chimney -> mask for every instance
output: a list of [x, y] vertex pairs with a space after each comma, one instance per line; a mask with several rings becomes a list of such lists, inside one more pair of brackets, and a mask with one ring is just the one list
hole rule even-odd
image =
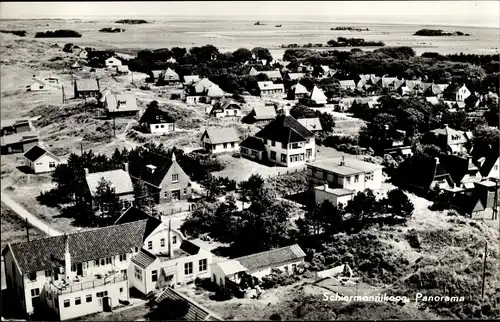
[[69, 244], [68, 239], [69, 239], [67, 234], [64, 235], [65, 248], [64, 259], [65, 257], [64, 263], [65, 261], [65, 275], [68, 279], [71, 273], [71, 265], [72, 267], [71, 261], [71, 257], [69, 249]]
[[290, 116], [290, 111], [287, 107], [283, 107], [283, 111], [285, 116]]
[[171, 158], [172, 162], [176, 162], [176, 157], [174, 152], [172, 152], [172, 157]]
[[342, 156], [340, 162], [341, 163], [338, 165], [343, 166], [345, 165], [345, 159], [343, 155]]
[[85, 176], [86, 178], [89, 174], [89, 169], [88, 168], [84, 168]]
[[171, 221], [172, 221], [170, 218], [169, 222], [168, 233], [168, 253], [169, 257], [173, 257], [174, 254], [172, 240], [172, 236]]
[[129, 171], [129, 166], [128, 162], [125, 162], [124, 165], [124, 171], [128, 173]]

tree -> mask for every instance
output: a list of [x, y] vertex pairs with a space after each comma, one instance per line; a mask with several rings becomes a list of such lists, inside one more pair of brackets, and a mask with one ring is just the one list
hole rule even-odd
[[146, 185], [142, 180], [138, 180], [134, 182], [134, 197], [135, 195], [134, 205], [136, 208], [145, 212], [150, 212], [152, 214], [156, 205], [154, 199], [153, 193]]
[[264, 179], [260, 175], [256, 174], [252, 174], [246, 181], [241, 181], [239, 184], [240, 194], [244, 201], [256, 201], [262, 196], [264, 189]]
[[384, 211], [393, 216], [393, 218], [397, 217], [401, 217], [406, 220], [410, 218], [414, 210], [414, 206], [413, 204], [403, 190], [399, 189], [394, 189], [387, 192], [387, 197], [382, 202]]
[[499, 128], [499, 122], [500, 118], [499, 109], [500, 104], [496, 103], [497, 104], [493, 103], [489, 104], [489, 110], [484, 113], [484, 117], [486, 120], [489, 126], [495, 127]]
[[497, 128], [483, 126], [476, 128], [473, 132], [473, 144], [474, 148], [473, 151], [474, 155], [478, 157], [487, 155], [492, 152], [496, 149], [498, 152], [498, 148], [500, 145], [500, 130]]
[[233, 242], [239, 230], [239, 226], [237, 222], [236, 213], [238, 209], [234, 195], [231, 194], [226, 197], [226, 202], [221, 203], [217, 209], [214, 216], [214, 222], [211, 228], [211, 236], [217, 240], [224, 243], [229, 243]]
[[245, 48], [240, 48], [238, 49], [232, 53], [233, 57], [234, 60], [240, 63], [243, 63], [252, 59], [252, 52], [249, 50]]
[[179, 299], [173, 299], [167, 298], [158, 303], [155, 302], [149, 306], [151, 306], [150, 311], [147, 315], [147, 318], [150, 320], [167, 321], [165, 320], [184, 320], [187, 313], [189, 309], [189, 305], [187, 301]]
[[307, 238], [312, 235], [317, 237], [322, 234], [333, 234], [342, 230], [343, 210], [341, 206], [340, 207], [334, 206], [330, 201], [326, 200], [321, 203], [315, 204], [313, 208], [306, 212], [304, 219], [299, 219], [297, 220], [299, 228], [301, 231], [303, 236]]
[[182, 232], [195, 238], [202, 234], [210, 232], [216, 221], [215, 216], [216, 211], [219, 207], [219, 203], [215, 203], [211, 202], [202, 201], [194, 204], [194, 209], [190, 215], [186, 218], [180, 229]]
[[366, 189], [357, 193], [347, 204], [346, 209], [345, 207], [347, 213], [351, 214], [351, 217], [348, 222], [348, 228], [349, 228], [355, 231], [359, 231], [369, 224], [368, 220], [372, 218], [377, 214], [380, 209], [380, 205], [371, 189]]
[[122, 208], [122, 204], [119, 198], [115, 192], [115, 187], [108, 181], [103, 177], [99, 180], [93, 199], [93, 203], [94, 213], [99, 213], [100, 217], [107, 218], [113, 218], [119, 215]]
[[207, 200], [212, 201], [213, 201], [220, 195], [221, 191], [221, 189], [219, 181], [216, 177], [209, 173], [205, 177], [200, 183], [204, 188], [206, 190], [206, 194]]
[[259, 47], [254, 47], [251, 52], [256, 56], [256, 59], [264, 59], [268, 61], [269, 62], [273, 60], [273, 58], [270, 52], [267, 48]]
[[174, 58], [179, 61], [180, 60], [186, 55], [187, 51], [185, 48], [173, 47], [172, 49], [171, 47], [171, 52]]

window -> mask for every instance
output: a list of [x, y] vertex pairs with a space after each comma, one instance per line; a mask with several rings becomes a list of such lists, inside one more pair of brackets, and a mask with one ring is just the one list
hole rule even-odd
[[66, 300], [64, 300], [64, 306], [65, 308], [70, 307], [70, 300], [68, 299]]
[[120, 257], [119, 258], [120, 262], [126, 261], [127, 258], [127, 254], [122, 254], [118, 256]]
[[140, 269], [136, 266], [135, 267], [135, 278], [141, 281], [142, 281], [142, 270]]
[[281, 154], [281, 162], [286, 163], [286, 154]]
[[365, 174], [365, 181], [369, 181], [373, 179], [373, 173], [369, 172]]
[[160, 241], [161, 247], [165, 247], [165, 239], [163, 238], [162, 237]]
[[235, 147], [235, 143], [233, 141], [231, 144], [231, 148], [234, 148]]
[[165, 126], [163, 124], [159, 127], [164, 128]]
[[242, 153], [247, 154], [248, 154], [248, 150], [246, 148], [242, 148], [241, 151]]
[[184, 188], [183, 190], [183, 194], [187, 194], [187, 188]]
[[227, 143], [223, 143], [223, 147], [224, 149], [227, 148]]
[[159, 125], [155, 125], [155, 128], [158, 129], [159, 127]]
[[494, 169], [495, 171], [498, 170], [498, 165], [494, 165]]
[[36, 297], [40, 295], [40, 291], [39, 288], [36, 288], [31, 290], [31, 295], [32, 297]]
[[95, 260], [94, 262], [94, 266], [97, 267], [101, 266], [100, 265], [100, 261], [99, 260]]
[[75, 299], [75, 305], [80, 305], [81, 303], [81, 299], [82, 298], [78, 297], [76, 298]]
[[164, 193], [164, 197], [167, 198], [168, 196], [168, 191], [165, 191]]
[[355, 183], [359, 182], [359, 175], [355, 175], [354, 180]]
[[203, 259], [199, 260], [199, 271], [202, 272], [207, 270], [207, 259]]
[[30, 281], [36, 281], [37, 277], [37, 273], [35, 272], [31, 272], [33, 273], [29, 273], [29, 277]]
[[253, 150], [251, 152], [251, 156], [256, 157], [258, 156], [258, 152]]
[[123, 287], [120, 287], [119, 291], [121, 292], [119, 293], [123, 293]]
[[177, 242], [177, 236], [173, 236], [172, 239], [172, 244], [176, 244]]
[[152, 250], [152, 241], [148, 241], [148, 250]]
[[350, 182], [350, 177], [346, 177], [346, 183], [349, 184]]
[[327, 180], [327, 173], [325, 170], [323, 173], [323, 180]]
[[55, 168], [56, 164], [55, 166], [55, 162], [49, 162], [49, 168]]
[[103, 258], [101, 259], [100, 260], [100, 265], [103, 266], [106, 264], [106, 260], [107, 259]]
[[156, 282], [158, 279], [158, 275], [157, 270], [152, 270], [151, 274], [151, 278], [152, 282]]
[[179, 180], [179, 175], [177, 174], [173, 174], [172, 177], [172, 182], [178, 182]]
[[286, 143], [282, 143], [282, 149], [286, 149], [285, 150], [287, 149], [287, 144]]
[[193, 263], [191, 262], [189, 262], [184, 264], [184, 271], [185, 275], [189, 275], [193, 273]]
[[123, 269], [122, 271], [121, 269], [121, 273], [125, 276], [127, 276], [127, 269]]
[[137, 247], [135, 247], [135, 252], [138, 252], [139, 250], [139, 248]]
[[47, 277], [51, 277], [53, 274], [52, 270], [46, 270], [45, 273], [46, 278]]
[[273, 146], [274, 147], [276, 142], [273, 140], [271, 142], [271, 146]]
[[89, 294], [87, 295], [86, 296], [86, 301], [87, 303], [92, 302], [92, 296], [93, 295]]
[[276, 160], [276, 152], [275, 151], [271, 151], [270, 154], [270, 159], [272, 160]]
[[72, 264], [71, 266], [71, 270], [72, 272], [76, 272], [76, 264]]

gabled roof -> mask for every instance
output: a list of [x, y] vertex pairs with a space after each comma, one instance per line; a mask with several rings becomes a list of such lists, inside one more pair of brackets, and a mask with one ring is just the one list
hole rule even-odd
[[129, 173], [123, 170], [119, 169], [115, 170], [101, 172], [91, 173], [85, 178], [90, 191], [91, 195], [94, 196], [97, 190], [98, 185], [102, 178], [109, 182], [114, 188], [116, 194], [121, 194], [134, 193], [133, 185]]
[[30, 118], [18, 118], [16, 119], [6, 119], [0, 120], [0, 124], [1, 128], [17, 126], [24, 125], [30, 122]]
[[254, 76], [259, 74], [259, 73], [254, 67], [250, 67], [252, 68], [249, 70], [249, 75]]
[[121, 63], [121, 60], [114, 56], [110, 57], [105, 60], [105, 62], [110, 61], [120, 61]]
[[497, 149], [493, 149], [497, 151], [495, 151], [484, 157], [484, 162], [480, 165], [479, 170], [482, 176], [485, 177], [489, 175], [493, 167], [498, 160], [499, 158], [499, 152]]
[[99, 91], [99, 87], [98, 83], [96, 79], [81, 79], [75, 81], [75, 84], [77, 91]]
[[310, 99], [315, 101], [315, 102], [319, 104], [328, 102], [327, 101], [327, 98], [322, 90], [316, 86], [315, 85], [312, 91]]
[[175, 121], [171, 115], [166, 111], [160, 107], [158, 108], [153, 106], [149, 106], [146, 110], [141, 117], [140, 121], [138, 122], [143, 123], [153, 124], [168, 123], [174, 123]]
[[38, 141], [39, 137], [38, 136], [38, 132], [36, 131], [30, 131], [28, 132], [16, 133], [8, 135], [3, 136], [0, 138], [1, 146], [5, 146], [19, 143], [23, 142], [27, 142]]
[[139, 252], [134, 256], [132, 257], [131, 261], [135, 264], [143, 269], [145, 269], [153, 263], [157, 258], [155, 255], [142, 248], [141, 248]]
[[309, 130], [312, 131], [320, 131], [322, 130], [322, 126], [320, 121], [319, 118], [315, 117], [316, 118], [305, 118], [297, 119], [297, 121]]
[[78, 63], [78, 62], [77, 60], [71, 67], [74, 68], [78, 68], [82, 66]]
[[231, 99], [226, 99], [221, 102], [217, 103], [212, 110], [212, 112], [217, 110], [221, 111], [220, 110], [224, 111], [228, 109], [240, 109], [241, 111], [241, 107], [235, 100]]
[[218, 85], [214, 84], [208, 88], [207, 96], [212, 97], [222, 97], [224, 96], [224, 92]]
[[130, 94], [117, 94], [119, 95], [109, 93], [104, 97], [107, 103], [107, 107], [108, 112], [113, 112], [136, 111], [140, 111], [137, 105], [137, 101], [135, 96]]
[[264, 143], [259, 139], [255, 137], [249, 136], [240, 143], [240, 147], [245, 148], [246, 148], [257, 151], [266, 151]]
[[276, 119], [272, 121], [256, 134], [254, 136], [266, 139], [273, 140], [278, 142], [285, 143], [301, 142], [305, 141], [309, 138], [315, 135], [296, 120], [296, 119], [289, 115], [279, 115]]
[[208, 90], [210, 86], [214, 85], [214, 83], [207, 78], [202, 78], [202, 79], [192, 84], [197, 94], [198, 93], [202, 93]]
[[354, 81], [355, 80], [340, 80], [339, 82], [341, 87], [345, 88], [348, 87], [355, 87], [356, 85]]
[[40, 147], [39, 145], [35, 145], [29, 150], [24, 154], [24, 157], [33, 162], [37, 161], [39, 158], [46, 154], [47, 154], [52, 158], [57, 161], [61, 160], [53, 154]]
[[[173, 164], [174, 161], [170, 158], [164, 157], [144, 151], [141, 156], [137, 156], [138, 160], [130, 159], [129, 166], [129, 171], [131, 176], [142, 180], [156, 187], [159, 187], [165, 176]], [[152, 173], [147, 167], [147, 165], [152, 165], [156, 167]]]
[[133, 206], [130, 206], [130, 207], [126, 209], [114, 223], [114, 225], [122, 224], [151, 218], [155, 218], [154, 217], [137, 208]]
[[167, 299], [185, 301], [188, 305], [188, 310], [187, 314], [183, 317], [185, 320], [196, 321], [222, 321], [222, 319], [206, 308], [192, 299], [180, 293], [169, 287], [166, 287], [162, 293], [155, 298], [155, 303], [160, 303]]
[[[67, 239], [71, 256], [72, 262], [85, 262], [122, 254], [130, 253], [133, 248], [138, 247], [142, 247], [144, 240], [162, 223], [157, 219], [151, 218], [147, 220], [142, 220], [130, 223], [99, 228], [68, 234]], [[64, 235], [39, 239], [28, 242], [9, 244], [3, 252], [8, 248], [12, 251], [22, 274], [56, 268], [64, 266], [65, 239]]]
[[446, 125], [444, 127], [429, 131], [432, 133], [436, 136], [439, 137], [445, 137], [446, 143], [448, 145], [461, 144], [469, 142], [472, 137], [468, 137], [466, 133], [466, 132], [454, 130]]
[[253, 116], [255, 120], [270, 120], [276, 118], [276, 111], [274, 107], [272, 106], [255, 106], [253, 109]]
[[309, 92], [306, 88], [306, 87], [299, 83], [297, 83], [297, 84], [293, 86], [295, 95], [300, 94], [309, 94]]
[[177, 81], [180, 79], [178, 74], [173, 70], [171, 68], [167, 68], [166, 70], [162, 72], [162, 75], [165, 80], [172, 80]]
[[259, 73], [265, 74], [266, 75], [271, 79], [281, 79], [282, 77], [280, 72], [279, 69], [274, 69], [276, 70], [268, 71], [260, 71]]
[[205, 135], [207, 135], [212, 145], [213, 144], [219, 144], [224, 143], [239, 142], [240, 140], [238, 134], [234, 128], [230, 127], [225, 127], [227, 128], [210, 128], [206, 129], [202, 136], [202, 140]]
[[329, 71], [329, 66], [324, 65], [320, 65], [320, 69], [321, 68], [324, 73], [325, 71], [325, 73]]
[[290, 246], [274, 249], [234, 259], [240, 263], [244, 267], [248, 270], [253, 270], [261, 268], [270, 267], [277, 264], [284, 263], [295, 260], [304, 258], [306, 255], [299, 245], [295, 244]]
[[45, 86], [45, 83], [41, 80], [37, 78], [33, 78], [32, 81], [31, 85], [30, 86], [34, 84], [35, 83], [39, 84], [40, 85]]

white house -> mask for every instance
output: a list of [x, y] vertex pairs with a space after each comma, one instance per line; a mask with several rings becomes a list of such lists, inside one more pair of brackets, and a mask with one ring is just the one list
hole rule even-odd
[[[285, 113], [279, 116], [274, 120], [269, 123], [261, 130], [254, 135], [254, 139], [248, 140], [248, 138], [241, 143], [241, 155], [262, 161], [269, 161], [278, 165], [291, 166], [300, 165], [315, 160], [316, 156], [315, 138], [314, 134], [301, 124], [295, 118], [291, 117], [286, 109]], [[259, 143], [255, 139], [263, 142]]]
[[315, 85], [311, 93], [310, 99], [314, 101], [316, 104], [321, 105], [326, 104], [327, 102], [327, 98], [322, 90], [316, 86]]
[[321, 203], [326, 200], [330, 201], [333, 205], [337, 206], [341, 205], [346, 207], [347, 203], [352, 199], [355, 191], [341, 188], [330, 188], [326, 182], [324, 185], [315, 187], [314, 190], [314, 195], [315, 203]]
[[122, 65], [122, 61], [119, 59], [115, 57], [111, 57], [105, 60], [105, 66], [108, 67], [114, 67]]
[[222, 101], [215, 104], [211, 109], [209, 113], [209, 114], [218, 118], [229, 117], [241, 117], [241, 106], [235, 101], [231, 99], [226, 99]]
[[61, 159], [56, 156], [50, 152], [42, 148], [38, 145], [35, 145], [23, 155], [26, 160], [26, 164], [35, 174], [54, 171], [57, 165], [61, 163]]
[[33, 78], [32, 82], [31, 84], [26, 86], [26, 91], [38, 91], [46, 89], [46, 85], [44, 82], [37, 78]]
[[275, 84], [271, 81], [260, 81], [259, 80], [258, 85], [260, 91], [260, 95], [263, 96], [274, 95], [284, 93], [284, 85], [280, 83], [281, 84]]
[[142, 115], [139, 123], [147, 127], [152, 134], [159, 134], [170, 133], [175, 131], [175, 121], [171, 115], [166, 111], [159, 107], [149, 106], [146, 110]]
[[306, 255], [302, 249], [296, 244], [290, 246], [274, 249], [238, 258], [213, 263], [211, 269], [211, 281], [221, 287], [225, 287], [227, 283], [239, 283], [244, 273], [260, 279], [265, 276], [271, 274], [273, 269], [277, 269], [292, 275], [296, 271], [297, 265], [304, 263], [304, 259]]
[[368, 188], [373, 189], [380, 189], [382, 180], [382, 171], [383, 167], [379, 165], [359, 160], [355, 158], [346, 158], [343, 156], [341, 157], [318, 161], [307, 164], [307, 180], [311, 186], [316, 186], [328, 183], [329, 187], [346, 189], [356, 191], [361, 191]]
[[340, 80], [339, 83], [340, 83], [340, 87], [345, 90], [354, 90], [356, 88], [356, 84], [355, 84], [354, 80]]
[[237, 132], [234, 128], [229, 127], [227, 128], [210, 128], [206, 129], [202, 135], [201, 139], [204, 149], [210, 153], [235, 152], [239, 150], [239, 143], [240, 139]]
[[134, 116], [138, 113], [140, 109], [137, 105], [137, 101], [136, 97], [132, 94], [115, 94], [110, 92], [104, 97], [104, 101], [103, 103], [107, 113], [110, 116], [125, 116], [129, 115]]

